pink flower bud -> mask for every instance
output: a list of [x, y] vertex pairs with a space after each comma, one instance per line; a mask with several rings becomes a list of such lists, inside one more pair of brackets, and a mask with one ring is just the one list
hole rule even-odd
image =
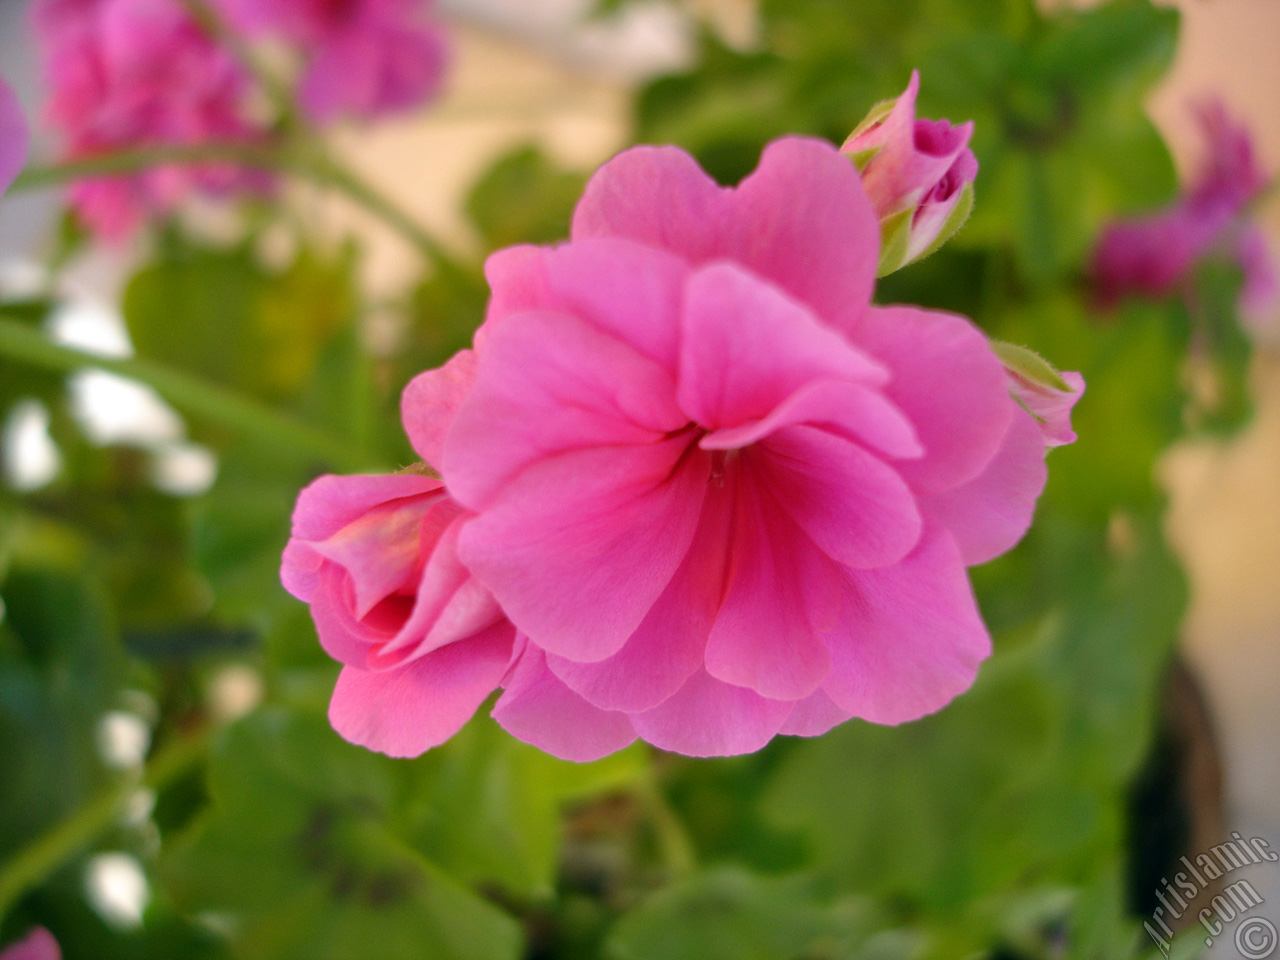
[[916, 119], [915, 106], [920, 74], [914, 71], [907, 89], [898, 99], [877, 105], [840, 148], [861, 169], [863, 185], [881, 224], [882, 246], [878, 273], [884, 275], [933, 252], [962, 226], [972, 207], [972, 186], [979, 165], [968, 145], [974, 128], [972, 122], [956, 126], [945, 120]]
[[1003, 342], [993, 341], [992, 348], [1006, 368], [1011, 396], [1037, 421], [1046, 448], [1074, 443], [1077, 437], [1070, 424], [1070, 413], [1086, 389], [1082, 375], [1075, 372], [1060, 372], [1037, 354], [1026, 348]]

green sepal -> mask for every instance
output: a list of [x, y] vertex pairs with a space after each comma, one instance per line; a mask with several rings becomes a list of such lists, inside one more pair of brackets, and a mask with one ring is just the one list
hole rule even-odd
[[1018, 377], [1035, 385], [1059, 392], [1069, 392], [1071, 388], [1056, 369], [1041, 356], [1028, 348], [1003, 341], [991, 340], [991, 347], [1006, 368]]

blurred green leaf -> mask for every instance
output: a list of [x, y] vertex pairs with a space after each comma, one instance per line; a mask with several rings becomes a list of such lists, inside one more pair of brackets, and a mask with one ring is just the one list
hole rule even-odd
[[514, 921], [429, 862], [409, 841], [395, 810], [405, 788], [404, 765], [342, 742], [322, 721], [268, 709], [232, 727], [213, 756], [209, 778], [213, 807], [205, 821], [170, 853], [166, 872], [173, 895], [190, 910], [224, 914], [236, 956], [255, 959], [298, 958], [344, 960], [375, 950], [380, 960], [429, 956], [448, 960], [504, 960], [520, 955], [520, 933]]
[[103, 714], [115, 704], [126, 671], [112, 619], [101, 589], [88, 578], [72, 571], [25, 567], [13, 568], [0, 585], [4, 616], [0, 624], [0, 743], [5, 744], [3, 774], [0, 778], [0, 854], [11, 852], [97, 794], [111, 778], [99, 752], [98, 726]]
[[536, 146], [524, 146], [516, 149], [496, 161], [470, 191], [464, 208], [488, 248], [493, 249], [521, 243], [554, 243], [568, 238], [573, 208], [583, 189], [585, 177], [581, 174], [558, 169]]
[[810, 877], [767, 878], [725, 867], [696, 876], [657, 893], [618, 922], [608, 941], [608, 955], [616, 960], [788, 960], [805, 957], [854, 960], [855, 945], [866, 937], [870, 912], [866, 904], [849, 901], [833, 906], [825, 905]]

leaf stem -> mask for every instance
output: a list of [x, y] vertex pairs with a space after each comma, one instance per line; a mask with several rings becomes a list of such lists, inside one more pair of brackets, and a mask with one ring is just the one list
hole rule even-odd
[[693, 873], [697, 866], [697, 857], [694, 845], [684, 825], [676, 812], [671, 806], [656, 779], [650, 766], [636, 785], [635, 792], [646, 813], [657, 840], [662, 859], [672, 879], [680, 879]]
[[53, 342], [40, 332], [18, 321], [0, 317], [0, 355], [52, 370], [70, 372], [86, 368], [100, 369], [148, 385], [180, 410], [225, 425], [314, 458], [337, 469], [358, 470], [371, 466], [348, 444], [288, 415], [186, 374], [139, 359], [105, 357]]
[[203, 756], [210, 740], [212, 729], [207, 722], [182, 732], [152, 755], [140, 777], [117, 785], [49, 829], [0, 867], [0, 921], [4, 918], [19, 898], [87, 847], [117, 821], [127, 801], [140, 789], [159, 791], [193, 767]]

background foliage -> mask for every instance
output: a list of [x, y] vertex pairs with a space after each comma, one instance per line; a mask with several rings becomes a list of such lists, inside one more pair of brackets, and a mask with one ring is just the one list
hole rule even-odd
[[[769, 138], [799, 131], [841, 141], [871, 104], [900, 92], [912, 68], [922, 70], [921, 116], [976, 120], [977, 208], [971, 223], [940, 253], [883, 281], [877, 297], [965, 312], [997, 338], [1030, 345], [1090, 384], [1074, 420], [1082, 440], [1051, 455], [1051, 480], [1031, 536], [1012, 553], [974, 572], [997, 649], [974, 690], [941, 714], [898, 729], [851, 722], [816, 741], [781, 739], [754, 756], [700, 762], [633, 749], [593, 765], [568, 765], [507, 738], [483, 715], [454, 740], [416, 761], [393, 761], [342, 743], [323, 719], [336, 668], [319, 649], [305, 608], [285, 595], [276, 574], [295, 492], [318, 472], [400, 467], [412, 460], [395, 415], [402, 384], [467, 342], [485, 303], [479, 263], [439, 263], [393, 307], [407, 328], [400, 350], [371, 355], [359, 332], [370, 305], [355, 281], [361, 250], [316, 248], [299, 235], [284, 263], [261, 255], [269, 215], [239, 243], [214, 247], [170, 224], [126, 290], [122, 307], [140, 360], [123, 372], [178, 371], [178, 382], [150, 379], [190, 414], [189, 433], [218, 455], [218, 481], [201, 497], [178, 498], [155, 489], [146, 450], [90, 444], [75, 421], [59, 363], [0, 359], [0, 408], [31, 397], [46, 403], [65, 466], [55, 483], [31, 494], [0, 492], [0, 744], [0, 943], [37, 921], [56, 931], [68, 957], [284, 960], [590, 958], [621, 960], [942, 960], [1126, 960], [1154, 952], [1138, 925], [1151, 859], [1183, 851], [1137, 847], [1132, 787], [1152, 754], [1161, 695], [1185, 605], [1185, 580], [1161, 533], [1166, 499], [1152, 477], [1156, 457], [1188, 432], [1233, 430], [1249, 413], [1243, 377], [1248, 351], [1230, 307], [1236, 276], [1213, 276], [1199, 316], [1176, 304], [1131, 303], [1105, 315], [1091, 305], [1084, 264], [1104, 220], [1167, 202], [1176, 188], [1170, 156], [1141, 106], [1175, 50], [1177, 14], [1143, 0], [1115, 0], [1086, 12], [1039, 12], [1030, 0], [764, 0], [760, 47], [741, 53], [705, 31], [696, 68], [649, 83], [635, 98], [635, 140], [680, 143], [725, 183], [747, 174]], [[474, 187], [465, 209], [487, 248], [562, 237], [584, 175], [558, 169], [532, 146], [501, 159]], [[143, 862], [153, 895], [142, 927], [115, 929], [86, 905], [84, 859], [99, 850], [126, 850]], [[145, 770], [108, 767], [97, 744], [103, 714], [130, 710], [149, 725], [154, 746]], [[214, 693], [229, 667], [246, 665], [262, 679], [263, 703], [227, 726]], [[58, 304], [55, 296], [0, 305], [5, 318], [35, 334]], [[120, 817], [141, 788], [155, 805]]]

